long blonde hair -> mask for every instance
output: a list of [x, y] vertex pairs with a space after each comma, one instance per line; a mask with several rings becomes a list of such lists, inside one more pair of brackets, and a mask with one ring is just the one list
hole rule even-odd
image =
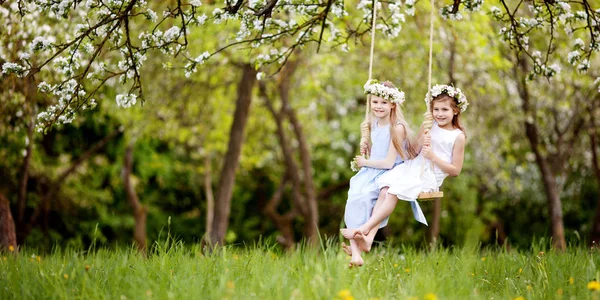
[[[402, 159], [406, 160], [414, 158], [418, 154], [411, 140], [413, 133], [403, 115], [399, 104], [392, 103], [392, 108], [390, 112], [390, 137], [396, 151]], [[360, 124], [361, 130], [361, 140], [360, 144], [369, 147], [371, 144], [370, 137], [372, 122], [371, 115], [372, 117], [371, 106], [371, 95], [368, 95], [367, 100], [367, 108], [364, 121]], [[400, 125], [404, 126], [405, 136], [403, 141], [396, 133], [396, 126]], [[390, 82], [385, 80], [382, 84], [388, 87], [397, 88]]]

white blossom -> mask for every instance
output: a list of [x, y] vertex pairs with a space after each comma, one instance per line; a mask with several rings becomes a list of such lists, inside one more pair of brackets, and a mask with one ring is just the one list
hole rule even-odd
[[574, 43], [574, 48], [577, 49], [581, 49], [583, 50], [585, 46], [585, 45], [584, 41], [580, 38], [577, 38]]
[[576, 50], [571, 52], [568, 55], [568, 62], [572, 65], [574, 65], [577, 60], [578, 60], [580, 56], [580, 52]]
[[194, 59], [195, 62], [201, 64], [202, 64], [211, 56], [209, 52], [207, 51], [206, 51]]
[[44, 37], [37, 36], [39, 37], [34, 38], [29, 47], [31, 52], [38, 51], [39, 51], [47, 49], [50, 45], [50, 41], [47, 39], [44, 38]]
[[42, 93], [48, 93], [52, 88], [49, 84], [43, 81], [38, 84], [38, 90]]
[[589, 60], [585, 59], [577, 66], [577, 69], [578, 71], [583, 73], [589, 70], [590, 66]]
[[136, 104], [137, 100], [136, 101], [137, 97], [135, 94], [129, 94], [123, 95], [125, 94], [118, 94], [116, 97], [116, 102], [119, 107], [127, 108], [132, 106]]
[[15, 73], [18, 77], [23, 77], [27, 75], [29, 71], [24, 67], [16, 63], [8, 62], [7, 62], [2, 65], [2, 73], [5, 74]]
[[556, 63], [555, 63], [551, 65], [546, 69], [546, 76], [550, 77], [556, 75], [560, 73], [561, 69], [560, 65], [559, 65]]

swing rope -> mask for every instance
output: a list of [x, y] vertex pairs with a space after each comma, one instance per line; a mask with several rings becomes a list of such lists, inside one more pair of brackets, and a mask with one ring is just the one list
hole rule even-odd
[[[435, 10], [434, 0], [431, 0], [430, 18], [429, 37], [429, 46], [428, 69], [428, 83], [427, 92], [429, 92], [431, 88], [432, 72], [432, 63], [433, 41], [433, 26], [435, 14], [434, 10]], [[427, 103], [426, 111], [424, 114], [424, 120], [423, 124], [426, 131], [430, 130], [433, 124], [433, 118], [431, 113], [430, 104], [431, 103]]]
[[[361, 138], [360, 142], [361, 152], [362, 155], [368, 158], [369, 154], [367, 149], [363, 154], [362, 146], [370, 144], [370, 129], [371, 124], [370, 111], [370, 95], [368, 95], [366, 100], [365, 111], [365, 116], [364, 120], [361, 124]], [[375, 30], [377, 14], [377, 0], [373, 0], [372, 5], [373, 5], [372, 22], [371, 35], [370, 56], [369, 61], [368, 80], [370, 81], [372, 78], [372, 73], [374, 57], [375, 35]]]
[[[373, 0], [373, 7], [372, 22], [371, 35], [370, 56], [369, 63], [368, 76], [368, 80], [372, 80], [372, 73], [374, 57], [375, 35], [375, 30], [377, 14], [377, 0]], [[369, 117], [370, 103], [370, 97], [368, 97], [367, 102], [365, 116], [365, 120], [370, 119]]]
[[[435, 9], [434, 0], [429, 1], [431, 5], [430, 14], [429, 43], [428, 71], [428, 89], [427, 87], [428, 94], [431, 89], [432, 69], [432, 62], [433, 40], [433, 28], [435, 13]], [[433, 124], [433, 118], [431, 112], [430, 104], [427, 103], [426, 111], [424, 114], [423, 128], [427, 131], [428, 136]], [[438, 199], [443, 197], [443, 192], [438, 191], [436, 192], [424, 192], [420, 193], [418, 199], [423, 200], [433, 200]], [[421, 167], [421, 176], [424, 169], [425, 160]], [[430, 162], [432, 169], [433, 167], [433, 162]]]
[[[429, 36], [429, 48], [428, 71], [428, 93], [431, 88], [432, 68], [433, 37], [433, 30], [435, 10], [434, 0], [431, 0]], [[372, 80], [372, 73], [374, 57], [375, 37], [377, 13], [377, 0], [373, 0], [372, 5], [373, 5], [370, 52], [368, 76], [368, 80]], [[365, 141], [369, 141], [370, 137], [370, 95], [366, 102], [365, 120], [361, 125], [361, 147]], [[424, 115], [424, 120], [423, 124], [425, 129], [429, 131], [431, 129], [433, 122], [433, 118], [430, 111], [430, 107], [428, 103], [426, 112]], [[443, 192], [431, 192], [429, 193], [420, 193], [418, 199], [429, 200], [443, 197]]]
[[377, 0], [373, 0], [373, 10], [372, 19], [371, 38], [370, 57], [369, 64], [368, 79], [371, 80], [372, 78], [372, 71], [374, 55], [375, 34], [375, 30], [377, 13]]

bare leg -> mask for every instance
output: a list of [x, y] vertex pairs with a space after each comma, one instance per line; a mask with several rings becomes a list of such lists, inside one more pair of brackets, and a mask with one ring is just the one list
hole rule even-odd
[[391, 194], [386, 194], [384, 202], [380, 206], [376, 211], [374, 208], [372, 215], [366, 223], [359, 227], [359, 229], [364, 235], [368, 235], [374, 228], [378, 227], [381, 222], [387, 217], [391, 215], [397, 203], [398, 199], [395, 195]]
[[352, 254], [352, 257], [350, 263], [350, 267], [355, 266], [361, 266], [365, 263], [361, 256], [361, 251], [358, 246], [356, 242], [354, 240], [350, 240], [350, 246]]
[[[374, 229], [369, 231], [368, 234], [363, 234], [360, 230], [354, 234], [354, 238], [358, 245], [361, 250], [365, 252], [370, 252], [373, 241], [378, 229], [379, 223]], [[379, 196], [373, 209], [372, 214], [380, 209], [382, 205], [385, 200], [385, 197], [387, 193], [388, 187], [385, 187], [380, 190]]]

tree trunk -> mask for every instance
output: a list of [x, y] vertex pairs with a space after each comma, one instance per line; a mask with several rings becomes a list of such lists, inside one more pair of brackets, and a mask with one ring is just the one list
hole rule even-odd
[[147, 208], [140, 203], [139, 199], [131, 180], [133, 165], [133, 142], [127, 147], [124, 159], [123, 174], [124, 187], [126, 194], [128, 203], [130, 204], [133, 209], [135, 222], [134, 233], [134, 240], [140, 253], [145, 255], [147, 246], [146, 241], [146, 230]]
[[[597, 182], [599, 188], [600, 186], [600, 163], [598, 155], [597, 144], [598, 141], [597, 136], [597, 127], [592, 124], [592, 128], [589, 133], [590, 140], [591, 144], [590, 146], [592, 154], [592, 165]], [[600, 199], [598, 199], [598, 203], [596, 209], [595, 215], [590, 232], [589, 245], [598, 247], [600, 242]], [[589, 115], [593, 115], [591, 111]]]
[[433, 217], [431, 221], [431, 226], [429, 227], [428, 234], [428, 241], [429, 245], [433, 248], [436, 246], [439, 238], [440, 227], [441, 211], [442, 206], [441, 199], [435, 199], [434, 204]]
[[228, 227], [231, 204], [231, 200], [235, 179], [235, 174], [238, 164], [244, 137], [244, 130], [246, 125], [252, 98], [252, 91], [256, 81], [256, 72], [251, 65], [247, 64], [243, 68], [243, 74], [238, 89], [238, 93], [233, 122], [231, 127], [227, 153], [226, 153], [219, 181], [220, 185], [217, 194], [215, 206], [215, 213], [210, 240], [212, 245], [223, 245], [226, 232]]
[[[542, 173], [545, 191], [549, 207], [549, 212], [551, 220], [553, 244], [554, 247], [559, 250], [566, 250], [566, 242], [564, 232], [563, 218], [561, 201], [559, 195], [557, 184], [548, 167], [540, 158], [538, 165]], [[536, 161], [538, 160], [537, 157], [542, 155], [536, 154]]]
[[[301, 183], [300, 171], [293, 156], [293, 152], [284, 129], [283, 120], [283, 107], [279, 113], [275, 111], [274, 105], [267, 92], [266, 86], [262, 81], [259, 85], [261, 97], [264, 99], [266, 107], [274, 118], [276, 125], [276, 136], [282, 152], [286, 169], [285, 173], [276, 192], [263, 210], [264, 213], [271, 218], [282, 235], [277, 240], [288, 249], [292, 248], [294, 243], [292, 222], [296, 214], [296, 208], [304, 216], [308, 215], [309, 210], [305, 200], [300, 189], [300, 181]], [[276, 212], [281, 200], [283, 189], [288, 181], [291, 181], [293, 205], [288, 213], [283, 216]]]
[[263, 213], [271, 219], [280, 233], [276, 240], [283, 245], [288, 250], [292, 250], [295, 243], [293, 226], [292, 222], [296, 215], [296, 211], [293, 207], [288, 213], [282, 215], [277, 212], [277, 208], [281, 201], [285, 186], [289, 180], [288, 175], [286, 175], [281, 181], [277, 190], [267, 204], [263, 209]]
[[283, 107], [285, 112], [293, 127], [293, 129], [299, 144], [300, 158], [302, 165], [302, 170], [304, 175], [303, 179], [306, 198], [306, 202], [308, 206], [308, 212], [305, 216], [305, 222], [304, 227], [305, 235], [311, 244], [317, 244], [318, 240], [318, 208], [315, 188], [313, 178], [313, 172], [312, 163], [309, 146], [303, 131], [302, 126], [297, 117], [295, 111], [292, 107], [289, 101], [289, 94], [291, 78], [295, 71], [299, 61], [289, 61], [284, 67], [282, 71], [281, 78], [279, 85], [279, 89]]
[[0, 192], [0, 251], [5, 250], [10, 250], [12, 246], [12, 251], [16, 251], [17, 244], [16, 237], [15, 225], [10, 208], [9, 200]]
[[[541, 153], [540, 148], [539, 132], [535, 120], [535, 112], [531, 105], [531, 101], [525, 77], [521, 75], [515, 74], [518, 79], [518, 89], [522, 102], [522, 109], [525, 115], [524, 122], [525, 132], [531, 148], [534, 153], [538, 167], [541, 173], [544, 186], [544, 190], [546, 195], [551, 223], [553, 246], [559, 250], [566, 250], [566, 245], [563, 221], [562, 208], [558, 186], [549, 167], [550, 163], [546, 157]], [[519, 56], [518, 63], [522, 73], [527, 74], [527, 69], [524, 59]], [[515, 67], [515, 73], [519, 71]]]
[[26, 150], [26, 154], [23, 160], [23, 164], [21, 170], [21, 179], [19, 183], [19, 191], [17, 203], [17, 222], [18, 228], [22, 228], [24, 224], [25, 210], [26, 206], [27, 186], [28, 182], [29, 168], [32, 155], [33, 146], [33, 142], [34, 120], [35, 122], [34, 116], [31, 116], [31, 119], [28, 124], [28, 134], [27, 132], [28, 144]]
[[204, 184], [207, 202], [206, 221], [206, 231], [204, 236], [203, 241], [207, 241], [210, 242], [209, 238], [212, 228], [214, 217], [214, 197], [212, 183], [212, 176], [211, 157], [208, 153], [205, 157], [205, 171]]

